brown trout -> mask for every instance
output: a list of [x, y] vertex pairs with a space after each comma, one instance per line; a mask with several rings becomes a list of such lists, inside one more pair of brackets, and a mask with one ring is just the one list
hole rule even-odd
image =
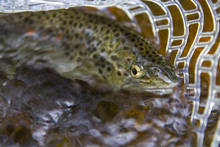
[[111, 19], [104, 16], [88, 12], [78, 8], [63, 9], [46, 11], [33, 12], [3, 13], [0, 14], [0, 56], [2, 64], [5, 61], [10, 62], [16, 68], [22, 65], [40, 66], [52, 68], [62, 76], [71, 79], [78, 79], [91, 83], [89, 84], [100, 83], [104, 83], [115, 89], [128, 89], [142, 91], [149, 91], [161, 93], [165, 93], [177, 83], [177, 78], [174, 71], [174, 67], [163, 56], [158, 53], [156, 48], [151, 45], [152, 44], [135, 31]]

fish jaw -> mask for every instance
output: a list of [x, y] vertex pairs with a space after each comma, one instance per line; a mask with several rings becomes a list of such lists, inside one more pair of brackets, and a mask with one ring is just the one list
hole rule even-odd
[[126, 83], [121, 87], [124, 89], [133, 91], [144, 92], [148, 92], [159, 95], [171, 94], [173, 92], [174, 88], [178, 86], [179, 82], [179, 78], [177, 81], [173, 81], [169, 83], [165, 83], [165, 81], [163, 84], [159, 85], [160, 84], [155, 85], [151, 82], [149, 80], [148, 84], [145, 80], [145, 82], [141, 82], [136, 79], [131, 79], [133, 80], [128, 80], [130, 81]]

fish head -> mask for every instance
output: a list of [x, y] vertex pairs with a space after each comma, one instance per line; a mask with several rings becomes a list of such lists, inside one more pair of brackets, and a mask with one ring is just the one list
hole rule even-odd
[[143, 91], [154, 92], [152, 93], [163, 94], [167, 94], [172, 92], [174, 87], [177, 85], [177, 76], [175, 75], [175, 71], [174, 67], [170, 64], [168, 60], [161, 56], [161, 60], [164, 62], [157, 63], [153, 62], [149, 62], [146, 60], [133, 62], [130, 67], [130, 75], [126, 80], [125, 84], [124, 85], [125, 88]]

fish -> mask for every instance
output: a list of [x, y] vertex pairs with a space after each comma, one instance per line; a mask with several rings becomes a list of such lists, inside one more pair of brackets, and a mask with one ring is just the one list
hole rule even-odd
[[147, 91], [162, 94], [172, 92], [172, 88], [177, 85], [177, 78], [174, 66], [163, 56], [159, 53], [157, 48], [148, 40], [132, 29], [108, 17], [81, 9], [82, 8], [72, 7], [67, 9], [63, 9], [33, 12], [29, 11], [13, 13], [0, 13], [0, 55], [1, 63], [10, 63], [11, 67], [17, 68], [24, 65], [36, 67], [47, 67], [53, 69], [62, 76], [69, 79], [78, 79], [89, 83], [92, 85], [105, 85], [115, 90], [122, 90], [120, 89], [139, 91]]

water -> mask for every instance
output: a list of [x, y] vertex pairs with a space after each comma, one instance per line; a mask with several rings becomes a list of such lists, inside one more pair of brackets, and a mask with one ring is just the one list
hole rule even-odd
[[191, 108], [189, 103], [184, 95], [184, 86], [176, 87], [171, 95], [154, 95], [150, 93], [137, 93], [126, 91], [120, 91], [116, 92], [102, 89], [102, 90], [90, 86], [86, 83], [78, 80], [73, 81], [63, 78], [53, 71], [49, 69], [34, 69], [31, 67], [20, 67], [16, 72], [14, 77], [6, 76], [0, 73], [0, 146], [19, 146], [23, 147], [36, 146], [81, 146], [85, 147], [112, 146], [136, 146], [140, 147], [161, 146], [191, 146], [195, 144], [190, 121]]
[[175, 90], [175, 94], [163, 96], [158, 96], [147, 93], [141, 94], [122, 91], [118, 92], [106, 91], [100, 91], [92, 87], [81, 81], [72, 81], [65, 79], [48, 69], [35, 70], [30, 67], [23, 67], [18, 69], [14, 78], [10, 80], [2, 76], [0, 78], [1, 82], [0, 93], [1, 95], [0, 99], [1, 103], [0, 110], [0, 146], [7, 146], [15, 145], [26, 146], [97, 146], [160, 146], [186, 146], [192, 144], [191, 126], [189, 121], [190, 115], [189, 106], [183, 96], [181, 88]]

